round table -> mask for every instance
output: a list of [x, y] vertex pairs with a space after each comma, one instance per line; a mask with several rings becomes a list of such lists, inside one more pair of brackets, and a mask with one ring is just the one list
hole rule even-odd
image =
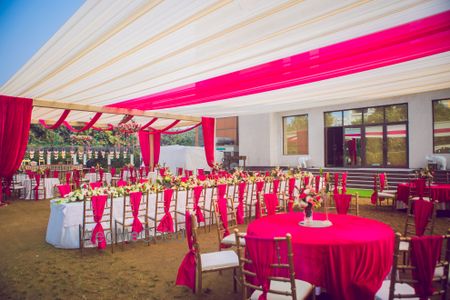
[[430, 190], [431, 198], [436, 201], [441, 202], [450, 202], [450, 184], [432, 184], [434, 185], [430, 185]]
[[[326, 228], [316, 228], [304, 227], [297, 224], [305, 218], [303, 213], [292, 212], [294, 213], [280, 214], [266, 217], [256, 220], [248, 225], [247, 235], [269, 238], [284, 236], [289, 232], [292, 236], [292, 241], [294, 256], [296, 278], [309, 282], [317, 286], [324, 287], [336, 299], [374, 299], [375, 294], [388, 274], [392, 265], [395, 235], [391, 227], [378, 221], [354, 216], [329, 214], [329, 220], [334, 224]], [[325, 220], [325, 214], [314, 213], [314, 220]]]

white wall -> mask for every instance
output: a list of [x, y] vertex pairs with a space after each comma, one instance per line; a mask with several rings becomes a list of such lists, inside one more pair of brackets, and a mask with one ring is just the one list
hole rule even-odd
[[[324, 166], [324, 123], [323, 116], [325, 111], [341, 110], [371, 106], [401, 103], [408, 103], [409, 133], [409, 168], [419, 168], [426, 165], [425, 156], [433, 154], [432, 127], [432, 100], [437, 99], [450, 98], [450, 89], [377, 100], [354, 102], [353, 103], [302, 110], [297, 110], [279, 113], [239, 116], [239, 155], [247, 155], [247, 166], [277, 166], [282, 165], [297, 166], [300, 155], [283, 155], [282, 117], [291, 115], [308, 114], [308, 121], [309, 129], [308, 134], [309, 154], [310, 160], [308, 165], [317, 167]], [[445, 154], [448, 164], [450, 166], [450, 154]]]

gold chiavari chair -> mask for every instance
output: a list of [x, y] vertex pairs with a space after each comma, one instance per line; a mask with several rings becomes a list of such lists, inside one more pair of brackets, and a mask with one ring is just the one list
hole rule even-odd
[[203, 273], [214, 272], [219, 272], [227, 270], [233, 270], [233, 286], [235, 292], [236, 290], [236, 269], [239, 265], [238, 258], [235, 251], [230, 250], [205, 253], [201, 253], [200, 244], [198, 240], [198, 236], [197, 229], [198, 227], [195, 215], [191, 215], [192, 233], [193, 241], [195, 252], [197, 265], [196, 276], [196, 289], [197, 293], [202, 293], [202, 281]]
[[[274, 237], [271, 243], [276, 257], [270, 266], [274, 273], [281, 273], [280, 270], [286, 270], [287, 276], [269, 276], [270, 283], [270, 288], [267, 295], [267, 299], [286, 299], [290, 298], [295, 300], [300, 299], [306, 299], [310, 298], [314, 299], [314, 286], [306, 281], [295, 279], [294, 262], [294, 257], [292, 247], [292, 238], [289, 233], [284, 237]], [[242, 287], [242, 299], [258, 299], [263, 290], [261, 286], [252, 283], [251, 278], [256, 278], [256, 273], [254, 270], [254, 260], [248, 252], [246, 248], [241, 244], [242, 239], [246, 239], [244, 235], [235, 230], [235, 234], [239, 267], [240, 282]], [[249, 297], [249, 290], [255, 290]], [[259, 239], [256, 237], [246, 237], [249, 239]], [[263, 251], [260, 255], [266, 255]]]
[[148, 190], [146, 193], [142, 193], [142, 197], [139, 205], [137, 213], [137, 217], [142, 224], [144, 230], [140, 233], [134, 233], [131, 231], [134, 218], [133, 215], [133, 211], [131, 201], [131, 195], [123, 195], [123, 206], [122, 213], [120, 217], [115, 219], [114, 222], [115, 226], [114, 231], [115, 242], [117, 246], [118, 240], [120, 228], [120, 236], [123, 250], [125, 243], [131, 239], [134, 240], [138, 239], [138, 236], [144, 234], [143, 240], [146, 240], [149, 246], [150, 241], [148, 223], [148, 203], [149, 195]]
[[[227, 198], [227, 209], [226, 213], [227, 217], [227, 227], [229, 234], [225, 236], [226, 231], [221, 212], [217, 201], [215, 201], [213, 206], [214, 208], [214, 215], [219, 245], [219, 251], [223, 249], [231, 246], [235, 246], [235, 240], [234, 231], [238, 226], [236, 218], [236, 212], [233, 205], [232, 206], [231, 198]], [[241, 242], [245, 245], [245, 241]]]
[[[249, 223], [252, 218], [252, 216], [256, 216], [256, 204], [259, 200], [257, 196], [257, 184], [258, 183], [254, 182], [251, 185], [250, 194], [248, 198], [248, 203], [246, 204], [247, 214], [247, 219]], [[266, 188], [266, 183], [264, 180], [262, 189], [259, 196], [263, 195]]]
[[[155, 197], [150, 197], [148, 202], [149, 208], [149, 212], [147, 216], [149, 221], [149, 234], [152, 238], [155, 244], [158, 238], [163, 238], [164, 235], [169, 234], [168, 232], [159, 232], [157, 229], [158, 226], [165, 214], [164, 205], [164, 190], [157, 192]], [[174, 190], [172, 196], [169, 209], [169, 214], [170, 212], [175, 227], [175, 212], [176, 208], [175, 206], [177, 202], [177, 194], [178, 196], [177, 190]], [[152, 212], [150, 209], [153, 205], [154, 210]]]
[[[92, 232], [96, 224], [94, 217], [94, 213], [92, 205], [92, 197], [85, 197], [83, 201], [83, 213], [82, 224], [79, 225], [79, 242], [80, 254], [83, 255], [83, 251], [86, 245], [93, 246], [93, 243], [91, 242]], [[113, 225], [112, 227], [113, 217], [112, 215], [113, 211], [113, 199], [111, 195], [107, 199], [101, 221], [105, 234], [103, 238], [104, 238], [108, 244], [108, 240], [111, 245], [111, 252], [114, 253], [113, 232]]]
[[[399, 232], [396, 235], [393, 264], [390, 276], [390, 280], [385, 280], [376, 294], [375, 299], [380, 300], [405, 299], [403, 298], [415, 299], [419, 299], [419, 297], [412, 285], [413, 285], [419, 281], [413, 279], [412, 272], [416, 267], [412, 265], [410, 261], [400, 263], [400, 257], [404, 252], [408, 256], [410, 256], [410, 251], [411, 237], [403, 237]], [[447, 300], [448, 290], [447, 283], [448, 285], [450, 247], [449, 243], [450, 235], [450, 229], [447, 235], [443, 236], [445, 248], [446, 249], [445, 258], [440, 258], [436, 266], [436, 269], [432, 280], [434, 289], [432, 300], [439, 295], [442, 300]], [[408, 245], [407, 249], [402, 250], [400, 246], [401, 242], [409, 244]]]
[[[351, 198], [347, 214], [352, 214], [358, 216], [359, 216], [359, 193], [354, 193], [356, 194], [346, 194], [351, 196]], [[336, 210], [337, 213], [336, 204], [335, 195], [330, 192], [326, 194], [322, 194], [327, 197], [327, 209], [328, 209]]]

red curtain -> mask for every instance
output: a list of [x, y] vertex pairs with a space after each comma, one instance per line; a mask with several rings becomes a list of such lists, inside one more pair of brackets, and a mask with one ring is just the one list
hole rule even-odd
[[142, 156], [145, 166], [149, 167], [150, 165], [150, 134], [154, 135], [153, 136], [153, 161], [155, 166], [159, 161], [160, 151], [160, 145], [161, 133], [159, 132], [140, 131], [139, 130], [138, 135], [141, 151]]
[[[4, 178], [11, 177], [19, 167], [23, 159], [28, 141], [32, 109], [33, 99], [6, 96], [0, 95], [0, 178], [1, 187]], [[2, 193], [0, 190], [0, 203], [2, 199]]]
[[204, 146], [206, 158], [207, 162], [210, 167], [213, 167], [214, 163], [215, 140], [215, 120], [214, 118], [202, 117], [202, 124], [203, 132]]

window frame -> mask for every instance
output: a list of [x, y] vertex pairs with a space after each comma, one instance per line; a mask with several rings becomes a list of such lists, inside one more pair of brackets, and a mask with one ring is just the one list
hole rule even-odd
[[[307, 113], [303, 114], [290, 115], [282, 116], [282, 142], [283, 156], [302, 156], [309, 155], [309, 114]], [[285, 144], [286, 146], [285, 139], [285, 121], [283, 121], [287, 118], [294, 117], [303, 117], [306, 116], [307, 126], [307, 153], [305, 154], [287, 154], [287, 150]]]
[[432, 148], [433, 146], [432, 153], [435, 154], [450, 154], [450, 150], [449, 152], [435, 152], [435, 138], [434, 134], [435, 126], [435, 118], [434, 105], [439, 101], [445, 100], [450, 101], [450, 97], [448, 98], [434, 99], [430, 102], [432, 102], [432, 108], [431, 106], [432, 112]]

